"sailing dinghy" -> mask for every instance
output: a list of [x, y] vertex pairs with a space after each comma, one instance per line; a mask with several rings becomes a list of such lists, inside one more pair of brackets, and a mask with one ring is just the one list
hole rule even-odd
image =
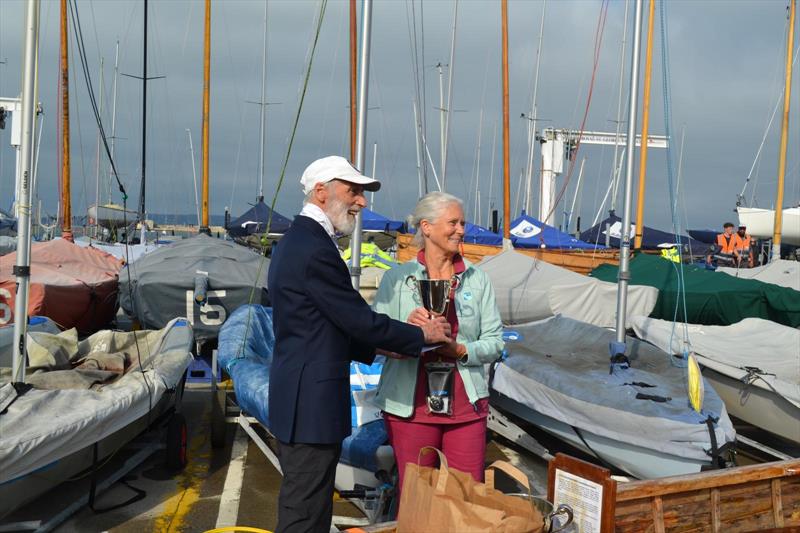
[[630, 369], [617, 366], [609, 373], [608, 347], [615, 332], [561, 316], [514, 326], [504, 335], [508, 357], [494, 366], [490, 384], [491, 404], [537, 426], [606, 463], [639, 478], [653, 478], [693, 473], [718, 465], [726, 449], [732, 445], [736, 434], [723, 402], [710, 386], [706, 386], [702, 412], [694, 412], [689, 402], [684, 368], [673, 365], [669, 355], [647, 343], [628, 337]]

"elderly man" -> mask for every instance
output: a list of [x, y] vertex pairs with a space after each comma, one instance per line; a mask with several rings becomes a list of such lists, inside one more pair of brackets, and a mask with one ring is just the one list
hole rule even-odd
[[418, 327], [374, 312], [352, 286], [349, 274], [335, 243], [336, 233], [349, 234], [354, 230], [356, 213], [366, 206], [364, 191], [378, 191], [380, 183], [361, 174], [342, 157], [330, 156], [315, 161], [304, 170], [301, 181], [306, 197], [303, 208], [273, 253], [268, 278], [276, 342], [270, 372], [269, 408], [270, 429], [280, 443], [279, 456], [283, 477], [279, 498], [277, 532], [330, 531], [334, 479], [342, 441], [351, 431], [349, 373], [350, 359], [371, 363], [378, 348], [400, 354], [418, 356], [424, 345], [449, 341], [450, 327], [442, 316]]

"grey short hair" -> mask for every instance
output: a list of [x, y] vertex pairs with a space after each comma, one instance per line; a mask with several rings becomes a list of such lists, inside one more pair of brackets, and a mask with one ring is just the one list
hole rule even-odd
[[[306, 194], [303, 200], [303, 206], [304, 206], [309, 203], [312, 198], [314, 194], [314, 189], [313, 189], [307, 194]], [[325, 183], [324, 186], [326, 189], [330, 188], [334, 180], [332, 180]]]
[[408, 225], [416, 230], [411, 244], [421, 249], [424, 248], [424, 237], [420, 229], [420, 225], [423, 220], [427, 220], [430, 222], [435, 222], [446, 208], [452, 204], [456, 204], [463, 209], [463, 203], [461, 199], [448, 193], [438, 191], [429, 193], [420, 199], [416, 205], [413, 213], [407, 219]]

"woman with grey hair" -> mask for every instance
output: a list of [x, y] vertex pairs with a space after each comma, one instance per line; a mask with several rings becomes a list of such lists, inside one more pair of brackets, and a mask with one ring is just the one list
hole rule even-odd
[[[501, 319], [489, 277], [460, 255], [465, 228], [463, 205], [459, 198], [443, 192], [433, 192], [420, 199], [409, 221], [416, 231], [414, 243], [419, 249], [417, 257], [386, 272], [378, 290], [374, 306], [376, 311], [413, 324], [423, 324], [432, 317], [422, 306], [414, 280], [429, 279], [450, 280], [450, 301], [444, 314], [452, 329], [451, 341], [424, 353], [418, 358], [395, 356], [388, 358], [383, 369], [375, 402], [383, 411], [390, 442], [394, 449], [399, 473], [398, 495], [402, 487], [406, 463], [417, 462], [421, 447], [434, 446], [444, 453], [450, 467], [469, 473], [478, 481], [482, 481], [484, 469], [486, 425], [488, 413], [488, 389], [484, 366], [498, 358], [503, 348]], [[422, 465], [433, 465], [437, 459], [434, 453], [421, 458]]]

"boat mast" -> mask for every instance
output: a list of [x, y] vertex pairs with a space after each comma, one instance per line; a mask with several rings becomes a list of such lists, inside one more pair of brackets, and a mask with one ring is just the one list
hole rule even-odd
[[111, 161], [109, 161], [109, 171], [108, 169], [109, 178], [108, 203], [111, 204], [111, 181], [113, 178], [113, 164], [115, 144], [116, 110], [118, 71], [119, 49], [119, 42], [117, 39], [115, 50], [115, 60], [113, 85], [112, 108], [111, 135], [111, 142], [110, 147]]
[[646, 183], [646, 174], [649, 121], [650, 95], [651, 89], [651, 75], [653, 44], [653, 32], [655, 13], [655, 0], [649, 0], [649, 13], [645, 70], [645, 75], [643, 99], [643, 108], [642, 137], [639, 168], [639, 177], [637, 203], [637, 209], [634, 244], [634, 249], [639, 250], [642, 244], [644, 207]]
[[[359, 64], [357, 140], [355, 153], [356, 157], [355, 166], [359, 171], [363, 172], [365, 161], [365, 149], [368, 103], [368, 89], [372, 10], [372, 0], [364, 0], [362, 7], [362, 26]], [[361, 269], [360, 265], [362, 234], [362, 214], [360, 210], [356, 217], [356, 222], [351, 241], [351, 261], [350, 270], [353, 286], [358, 290], [360, 286], [360, 275]]]
[[525, 207], [526, 213], [531, 213], [532, 205], [532, 185], [533, 163], [536, 139], [536, 125], [538, 112], [537, 105], [537, 99], [539, 80], [540, 66], [546, 6], [546, 0], [543, 1], [542, 11], [538, 43], [535, 76], [534, 79], [534, 86], [531, 104], [531, 112], [529, 117], [528, 132], [529, 150], [527, 164], [526, 186]]
[[146, 216], [145, 209], [146, 175], [146, 127], [147, 105], [147, 36], [148, 14], [148, 0], [144, 0], [143, 49], [143, 67], [142, 84], [143, 88], [142, 113], [142, 141], [141, 164], [141, 176], [140, 189], [139, 208], [138, 212], [142, 228], [144, 228]]
[[198, 198], [198, 192], [196, 170], [195, 161], [195, 157], [191, 132], [190, 128], [185, 128], [188, 136], [190, 155], [191, 159], [193, 175], [193, 180], [195, 200], [195, 205], [197, 220], [198, 228], [201, 223], [201, 217]]
[[[620, 65], [618, 83], [619, 88], [618, 93], [618, 102], [616, 120], [616, 132], [614, 150], [614, 156], [611, 175], [612, 186], [611, 191], [610, 215], [615, 215], [618, 192], [619, 176], [618, 168], [622, 168], [618, 158], [620, 144], [620, 130], [622, 123], [622, 106], [623, 80], [625, 68], [624, 63], [628, 23], [629, 3], [625, 1], [625, 9], [623, 31], [620, 55]], [[624, 158], [625, 151], [623, 149], [622, 156]], [[596, 225], [596, 221], [592, 225]]]
[[[627, 153], [625, 179], [620, 251], [620, 264], [618, 272], [617, 308], [616, 319], [616, 330], [615, 341], [609, 345], [612, 366], [616, 362], [625, 360], [626, 344], [626, 323], [627, 289], [630, 276], [629, 262], [630, 258], [630, 234], [634, 161], [637, 117], [639, 64], [641, 52], [641, 34], [643, 6], [643, 0], [636, 0], [635, 7], [633, 41], [630, 75], [626, 148]], [[643, 144], [647, 139], [643, 137]]]
[[36, 105], [36, 55], [39, 26], [39, 0], [28, 0], [26, 13], [23, 82], [21, 105], [22, 122], [20, 147], [21, 159], [21, 177], [19, 189], [18, 230], [16, 261], [13, 269], [16, 279], [16, 287], [13, 353], [11, 383], [25, 383], [27, 330], [28, 320], [27, 315], [30, 275], [31, 217], [31, 171]]
[[787, 40], [787, 48], [785, 77], [784, 100], [781, 140], [779, 155], [778, 181], [775, 205], [774, 231], [771, 255], [771, 261], [777, 261], [780, 257], [784, 189], [786, 166], [791, 88], [792, 74], [792, 58], [794, 31], [796, 12], [796, 0], [791, 0], [789, 10], [789, 26]]
[[357, 40], [357, 13], [356, 0], [350, 0], [349, 6], [350, 26], [349, 54], [350, 82], [350, 160], [354, 164], [356, 160], [357, 109]]
[[203, 90], [202, 125], [202, 193], [201, 204], [202, 208], [201, 225], [198, 232], [210, 235], [209, 222], [209, 123], [210, 101], [210, 51], [211, 29], [211, 0], [205, 0], [204, 53]]
[[446, 191], [446, 176], [448, 152], [447, 149], [449, 139], [452, 110], [452, 96], [454, 65], [454, 54], [456, 42], [457, 21], [458, 7], [458, 0], [455, 0], [454, 5], [450, 55], [448, 77], [447, 103], [445, 119], [444, 136], [442, 147], [443, 152], [442, 157], [442, 175], [441, 180], [442, 186], [442, 190]]
[[[98, 214], [100, 202], [100, 159], [101, 161], [100, 148], [101, 138], [100, 131], [98, 131], [96, 145], [96, 179], [95, 202], [95, 238], [97, 237], [98, 231]], [[104, 98], [104, 58], [101, 56], [100, 67], [101, 74], [100, 79], [100, 93], [99, 112], [102, 117]]]
[[502, 77], [502, 103], [503, 127], [502, 131], [503, 141], [503, 202], [504, 206], [503, 229], [504, 247], [510, 246], [510, 173], [509, 160], [510, 156], [509, 115], [509, 92], [508, 57], [508, 0], [501, 0], [501, 33]]
[[60, 5], [61, 22], [60, 35], [60, 65], [62, 100], [62, 202], [63, 208], [62, 231], [62, 238], [68, 241], [73, 242], [71, 222], [71, 197], [70, 164], [69, 119], [69, 110], [68, 85], [69, 81], [68, 70], [68, 44], [67, 11], [67, 0], [61, 0]]
[[265, 115], [267, 102], [265, 93], [266, 87], [266, 71], [267, 49], [267, 28], [268, 0], [264, 0], [264, 31], [262, 61], [262, 77], [260, 107], [260, 137], [259, 176], [259, 189], [257, 202], [262, 202], [264, 197], [263, 188], [264, 168], [265, 170], [264, 156], [265, 148], [264, 144], [265, 140]]

